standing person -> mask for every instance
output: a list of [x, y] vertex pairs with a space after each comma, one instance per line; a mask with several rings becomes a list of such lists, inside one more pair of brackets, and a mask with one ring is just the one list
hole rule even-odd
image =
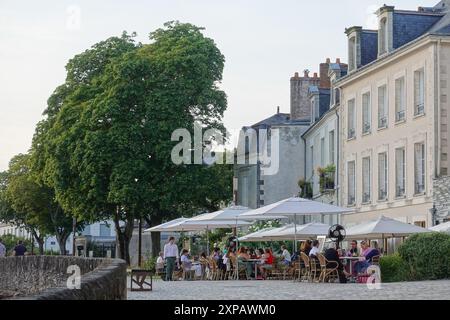
[[177, 245], [175, 243], [175, 237], [171, 236], [168, 243], [164, 245], [164, 258], [167, 264], [166, 281], [172, 281], [172, 275], [174, 270], [175, 262], [177, 262], [179, 258], [179, 254]]
[[1, 237], [0, 240], [0, 258], [5, 257], [6, 255], [6, 248], [2, 241]]
[[17, 245], [15, 246], [14, 251], [14, 255], [17, 256], [24, 256], [27, 251], [27, 248], [23, 245], [23, 241], [21, 240], [19, 240]]

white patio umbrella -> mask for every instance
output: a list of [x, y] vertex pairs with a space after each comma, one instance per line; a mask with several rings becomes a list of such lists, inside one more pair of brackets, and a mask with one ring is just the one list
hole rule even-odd
[[430, 228], [428, 229], [437, 232], [449, 233], [450, 235], [450, 222], [445, 222], [447, 223], [440, 224]]
[[285, 225], [285, 226], [274, 228], [267, 228], [248, 235], [243, 237], [245, 242], [255, 242], [270, 241], [272, 236], [277, 234], [282, 231], [292, 226], [293, 225]]
[[[296, 220], [297, 216], [315, 215], [319, 215], [322, 217], [325, 215], [347, 213], [352, 212], [352, 210], [335, 206], [297, 197], [293, 197], [253, 210], [242, 214], [242, 217], [249, 216], [271, 216], [276, 215], [290, 217], [294, 217], [294, 223]], [[298, 225], [294, 224], [294, 232], [296, 235]], [[294, 244], [297, 241], [296, 236], [294, 236]]]
[[292, 240], [296, 237], [302, 239], [310, 239], [319, 236], [327, 235], [329, 230], [330, 226], [326, 224], [313, 222], [308, 224], [297, 226], [296, 231], [294, 226], [292, 225], [285, 229], [271, 235], [269, 239], [276, 241], [283, 241]]
[[355, 240], [360, 239], [382, 239], [383, 243], [385, 238], [394, 238], [405, 237], [409, 236], [413, 234], [420, 233], [433, 232], [429, 230], [415, 225], [413, 225], [406, 223], [382, 216], [377, 220], [364, 223], [351, 227], [346, 230], [346, 238]]
[[165, 229], [171, 226], [176, 225], [189, 219], [187, 218], [182, 218], [175, 219], [161, 224], [148, 229], [144, 230], [144, 232], [163, 232], [167, 230]]

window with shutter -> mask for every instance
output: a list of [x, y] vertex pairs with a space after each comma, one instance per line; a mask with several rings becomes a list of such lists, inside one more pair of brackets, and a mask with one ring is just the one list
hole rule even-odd
[[370, 157], [366, 157], [362, 159], [362, 176], [363, 182], [362, 180], [363, 188], [363, 203], [369, 203], [371, 199], [371, 187], [370, 189], [371, 183], [371, 178], [370, 161]]
[[399, 122], [405, 120], [406, 116], [406, 102], [405, 91], [406, 93], [405, 86], [405, 79], [406, 78], [402, 77], [395, 81], [395, 98], [396, 118], [396, 122]]
[[320, 153], [321, 151], [320, 158], [320, 163], [321, 167], [324, 167], [325, 165], [325, 139], [323, 138], [321, 138]]
[[355, 107], [355, 99], [351, 99], [353, 100], [348, 101], [348, 124], [347, 122], [348, 128], [348, 139], [351, 139], [355, 138], [356, 131], [355, 130], [355, 114], [356, 116]]
[[388, 184], [387, 186], [388, 180], [387, 153], [380, 153], [378, 159], [378, 183], [379, 187], [378, 192], [378, 199], [381, 201], [387, 200], [388, 196]]
[[354, 205], [356, 202], [356, 197], [355, 199], [356, 191], [355, 170], [355, 161], [350, 161], [352, 162], [348, 162], [347, 166], [348, 174], [348, 184], [347, 182], [348, 189], [348, 205]]
[[387, 91], [387, 87], [388, 86], [384, 85], [378, 88], [378, 128], [382, 129], [383, 128], [387, 128], [388, 122], [388, 108]]
[[406, 193], [405, 192], [405, 168], [406, 170], [405, 161], [405, 148], [401, 148], [396, 150], [396, 197], [404, 197]]
[[329, 163], [331, 164], [335, 164], [335, 141], [334, 130], [333, 130], [329, 132]]
[[424, 69], [421, 69], [414, 72], [414, 99], [415, 111], [415, 115], [420, 115], [424, 114], [425, 110], [424, 101], [425, 94], [424, 73]]
[[362, 97], [362, 101], [363, 125], [363, 129], [362, 134], [367, 134], [371, 132], [371, 114], [370, 97], [370, 93], [364, 93]]
[[415, 159], [414, 163], [415, 183], [415, 194], [423, 194], [425, 191], [425, 147], [424, 143], [417, 143], [419, 144], [415, 144], [414, 149]]

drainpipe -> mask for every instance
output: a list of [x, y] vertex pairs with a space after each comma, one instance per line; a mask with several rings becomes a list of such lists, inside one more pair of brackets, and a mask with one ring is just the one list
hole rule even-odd
[[[336, 106], [335, 113], [337, 118], [336, 125], [337, 126], [336, 131], [336, 142], [337, 140], [336, 149], [336, 178], [335, 176], [336, 181], [335, 185], [336, 193], [336, 197], [337, 205], [341, 205], [339, 198], [340, 182], [339, 176], [340, 160], [340, 118], [338, 110], [338, 106]], [[338, 215], [338, 223], [341, 223], [340, 215]], [[340, 94], [340, 88], [339, 90], [339, 96]]]

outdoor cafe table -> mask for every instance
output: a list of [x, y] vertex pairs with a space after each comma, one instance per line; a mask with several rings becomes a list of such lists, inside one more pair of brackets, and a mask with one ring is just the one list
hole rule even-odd
[[352, 275], [353, 274], [352, 269], [352, 261], [358, 261], [362, 258], [361, 257], [357, 257], [351, 256], [350, 257], [346, 256], [339, 257], [340, 260], [348, 260], [350, 261], [349, 266], [349, 271]]
[[261, 261], [261, 259], [247, 259], [242, 261], [245, 263], [250, 263], [254, 262], [255, 268], [255, 279], [257, 279], [257, 269], [258, 263], [256, 263]]

